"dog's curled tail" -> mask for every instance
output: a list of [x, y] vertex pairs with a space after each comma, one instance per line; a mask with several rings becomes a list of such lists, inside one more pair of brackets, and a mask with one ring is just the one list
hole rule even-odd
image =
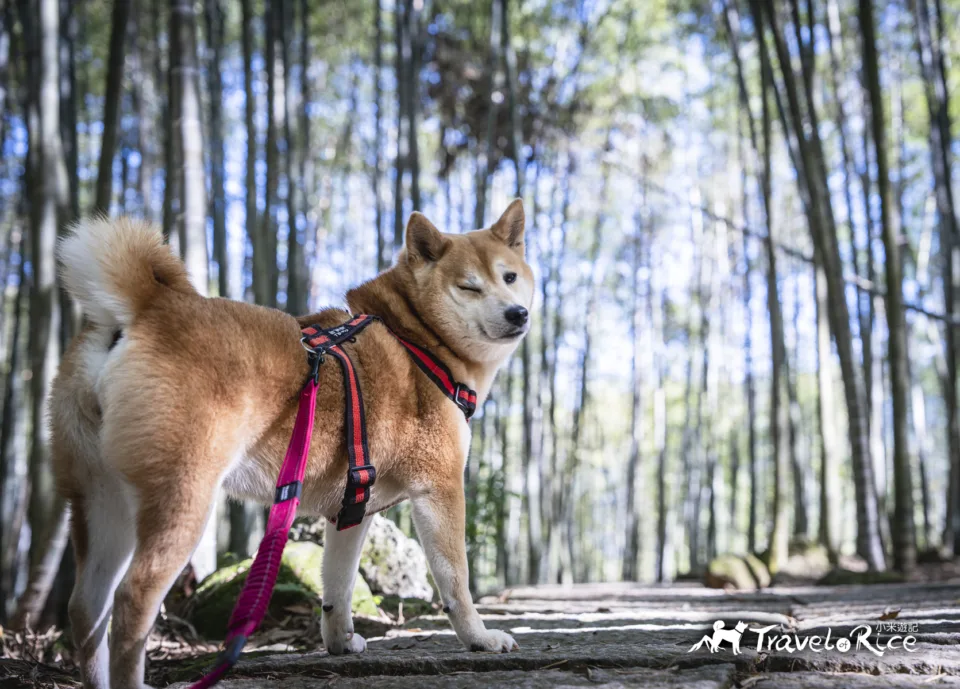
[[149, 222], [127, 218], [109, 219], [99, 216], [80, 220], [73, 224], [58, 245], [58, 257], [62, 279], [66, 290], [82, 307], [88, 318], [98, 324], [127, 326], [152, 302], [159, 290], [167, 288], [181, 292], [196, 294], [183, 264], [164, 243], [161, 230]]

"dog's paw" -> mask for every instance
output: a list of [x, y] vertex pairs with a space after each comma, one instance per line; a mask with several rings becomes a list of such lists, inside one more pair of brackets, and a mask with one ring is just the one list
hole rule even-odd
[[350, 632], [340, 638], [324, 640], [325, 647], [331, 655], [339, 655], [364, 652], [367, 645], [365, 639], [357, 633]]
[[364, 638], [354, 632], [352, 616], [348, 614], [339, 614], [335, 611], [325, 609], [321, 619], [321, 628], [323, 643], [328, 652], [333, 655], [340, 655], [350, 653], [362, 653], [366, 648], [366, 642]]
[[484, 635], [478, 640], [471, 643], [470, 647], [470, 651], [490, 652], [507, 653], [515, 650], [519, 650], [519, 646], [512, 636], [500, 630], [485, 630]]

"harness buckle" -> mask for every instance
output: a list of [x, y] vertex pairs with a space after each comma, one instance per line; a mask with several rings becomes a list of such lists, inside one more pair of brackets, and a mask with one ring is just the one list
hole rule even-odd
[[453, 395], [453, 401], [469, 419], [472, 412], [466, 399], [462, 398], [460, 393], [465, 390], [469, 390], [462, 383], [458, 382], [454, 384]]
[[350, 469], [348, 475], [348, 486], [353, 487], [361, 486], [369, 488], [373, 486], [376, 480], [376, 470], [374, 466], [369, 464]]

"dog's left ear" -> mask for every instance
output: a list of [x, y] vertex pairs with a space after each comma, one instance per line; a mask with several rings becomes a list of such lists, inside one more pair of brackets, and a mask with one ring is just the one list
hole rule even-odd
[[507, 246], [521, 254], [524, 253], [525, 214], [522, 199], [516, 198], [507, 208], [498, 220], [492, 225], [490, 229], [494, 236], [504, 242]]

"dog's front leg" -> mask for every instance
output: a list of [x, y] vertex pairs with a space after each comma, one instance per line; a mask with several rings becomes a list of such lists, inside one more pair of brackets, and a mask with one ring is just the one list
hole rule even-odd
[[462, 479], [460, 474], [457, 478], [448, 477], [446, 484], [413, 495], [411, 499], [415, 526], [426, 553], [432, 574], [441, 594], [444, 607], [459, 639], [470, 651], [508, 652], [520, 648], [510, 635], [498, 630], [487, 630], [475, 608], [469, 590], [465, 538], [465, 504]]
[[367, 517], [357, 526], [337, 532], [336, 525], [328, 522], [325, 529], [323, 565], [323, 591], [321, 631], [324, 644], [329, 653], [336, 655], [363, 652], [366, 647], [365, 638], [353, 632], [352, 597], [362, 547], [367, 530], [371, 522], [371, 517]]

